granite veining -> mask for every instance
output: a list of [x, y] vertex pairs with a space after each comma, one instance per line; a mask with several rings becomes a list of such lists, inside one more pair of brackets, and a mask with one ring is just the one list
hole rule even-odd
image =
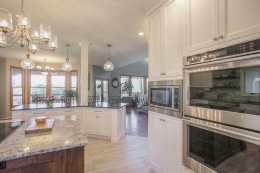
[[10, 110], [12, 111], [25, 110], [42, 109], [47, 109], [64, 108], [68, 108], [83, 107], [87, 107], [104, 108], [118, 109], [120, 108], [128, 105], [128, 103], [118, 103], [100, 102], [96, 102], [92, 103], [93, 102], [89, 103], [87, 104], [89, 105], [85, 105], [76, 103], [66, 104], [68, 103], [53, 103], [53, 106], [49, 106], [51, 105], [45, 103], [37, 104], [26, 104], [20, 105]]
[[14, 132], [0, 143], [0, 161], [4, 161], [39, 154], [61, 150], [66, 149], [77, 147], [84, 146], [88, 143], [87, 140], [87, 135], [81, 131], [79, 122], [72, 116], [62, 116], [54, 117], [55, 119], [54, 126], [51, 132], [45, 132], [30, 134], [25, 134], [26, 129], [34, 119], [28, 119]]

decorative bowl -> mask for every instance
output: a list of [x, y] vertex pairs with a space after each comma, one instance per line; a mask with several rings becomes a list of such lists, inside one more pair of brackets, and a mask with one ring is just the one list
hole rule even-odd
[[42, 116], [44, 117], [39, 117], [35, 118], [36, 123], [45, 123], [46, 121], [46, 117]]

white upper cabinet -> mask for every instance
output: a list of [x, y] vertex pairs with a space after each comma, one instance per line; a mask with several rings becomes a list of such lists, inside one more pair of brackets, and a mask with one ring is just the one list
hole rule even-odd
[[260, 37], [260, 11], [259, 13], [260, 1], [258, 0], [186, 0], [185, 3], [186, 33], [186, 37], [187, 51], [193, 51], [208, 47], [213, 46], [212, 48], [216, 48], [225, 46], [227, 44], [234, 44], [238, 42], [246, 41]]
[[164, 20], [163, 19], [164, 13], [162, 9], [160, 9], [150, 16], [149, 21], [149, 78], [162, 78], [164, 73], [163, 66], [164, 57], [163, 56], [163, 35], [163, 28], [162, 28]]
[[186, 12], [187, 42], [187, 50], [190, 51], [195, 50], [209, 46], [211, 46], [217, 44], [218, 28], [218, 0], [186, 0], [186, 4], [185, 8]]
[[229, 41], [238, 38], [252, 35], [254, 38], [254, 34], [260, 33], [260, 1], [258, 0], [219, 0], [219, 41], [222, 42]]
[[165, 80], [177, 78], [182, 78], [182, 45], [181, 40], [182, 42], [181, 35], [181, 0], [169, 0], [160, 8], [149, 16], [149, 80]]

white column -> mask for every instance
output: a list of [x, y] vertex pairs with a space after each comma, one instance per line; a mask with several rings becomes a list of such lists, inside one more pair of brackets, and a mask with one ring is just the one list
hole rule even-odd
[[88, 56], [89, 44], [91, 44], [87, 42], [83, 42], [80, 44], [81, 48], [81, 84], [80, 91], [81, 89], [80, 96], [80, 100], [81, 104], [86, 105], [88, 105]]

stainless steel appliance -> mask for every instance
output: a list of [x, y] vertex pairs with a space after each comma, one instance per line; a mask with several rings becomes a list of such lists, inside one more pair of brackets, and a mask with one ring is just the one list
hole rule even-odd
[[168, 115], [173, 116], [180, 118], [182, 117], [182, 80], [173, 80], [171, 81], [153, 81], [148, 83], [149, 91], [149, 110], [152, 111]]
[[24, 121], [20, 121], [16, 120], [18, 121], [4, 122], [0, 122], [0, 143], [11, 134], [20, 126], [24, 123]]
[[[213, 170], [217, 172], [233, 172], [228, 170], [232, 169], [234, 173], [242, 170], [249, 169], [243, 172], [260, 172], [259, 164], [260, 138], [260, 65], [260, 39], [243, 43], [212, 51], [190, 56], [184, 58], [184, 148], [183, 163], [198, 172], [201, 172]], [[248, 159], [247, 154], [254, 153], [254, 157], [259, 157], [252, 163], [244, 161]]]

